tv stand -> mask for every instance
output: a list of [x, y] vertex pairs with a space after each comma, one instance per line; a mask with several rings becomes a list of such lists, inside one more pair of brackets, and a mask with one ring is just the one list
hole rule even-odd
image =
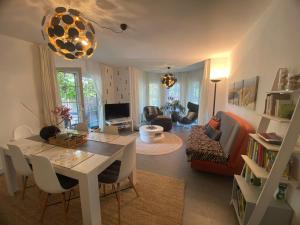
[[110, 126], [114, 126], [118, 127], [118, 129], [130, 128], [133, 133], [133, 120], [130, 118], [116, 118], [118, 119], [107, 120], [106, 119], [105, 124]]

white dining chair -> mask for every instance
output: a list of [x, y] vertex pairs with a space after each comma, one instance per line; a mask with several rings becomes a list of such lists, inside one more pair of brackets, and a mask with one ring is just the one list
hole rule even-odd
[[32, 170], [28, 162], [25, 158], [22, 152], [18, 146], [8, 144], [9, 154], [11, 158], [12, 163], [17, 174], [21, 175], [23, 184], [22, 187], [22, 199], [24, 199], [26, 189], [30, 187], [31, 186], [27, 186], [28, 179], [31, 174], [32, 176]]
[[[65, 219], [66, 223], [66, 218], [69, 206], [69, 203], [72, 189], [78, 184], [78, 180], [64, 176], [56, 173], [51, 163], [48, 158], [43, 156], [33, 155], [29, 158], [32, 164], [33, 176], [37, 186], [44, 192], [46, 193], [46, 197], [44, 202], [41, 216], [40, 220], [43, 221], [44, 215], [48, 206], [48, 199], [51, 194], [62, 194], [62, 201], [64, 209]], [[69, 192], [69, 196], [68, 201], [66, 198], [66, 192]]]
[[14, 130], [13, 135], [13, 139], [16, 140], [26, 138], [32, 136], [33, 136], [33, 132], [32, 128], [27, 125], [23, 125], [16, 127]]
[[81, 122], [83, 123], [79, 123], [75, 125], [75, 129], [78, 131], [82, 131], [87, 132], [88, 130], [88, 126], [86, 122]]
[[110, 125], [111, 126], [104, 126], [103, 132], [106, 134], [119, 135], [119, 132], [118, 127]]
[[135, 148], [125, 148], [121, 159], [122, 160], [117, 160], [106, 169], [100, 174], [98, 175], [98, 179], [99, 183], [104, 185], [107, 184], [111, 184], [113, 189], [114, 194], [115, 193], [118, 204], [118, 215], [119, 225], [121, 224], [121, 210], [120, 205], [121, 203], [119, 194], [120, 188], [120, 183], [125, 180], [128, 179], [131, 186], [134, 190], [138, 198], [139, 196], [138, 192], [133, 182], [132, 177], [133, 171], [135, 167], [135, 157], [136, 152]]

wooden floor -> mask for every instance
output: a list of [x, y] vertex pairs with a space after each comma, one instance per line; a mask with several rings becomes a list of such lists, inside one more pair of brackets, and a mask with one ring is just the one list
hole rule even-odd
[[[190, 165], [187, 161], [185, 154], [185, 144], [180, 150], [166, 155], [155, 156], [137, 155], [137, 168], [160, 174], [185, 180], [186, 185], [185, 194], [185, 203], [183, 223], [185, 225], [237, 225], [238, 223], [235, 216], [233, 208], [229, 205], [231, 194], [232, 182], [233, 178], [196, 171], [190, 168]], [[189, 129], [180, 127], [176, 127], [170, 132], [174, 132], [186, 142], [189, 133]]]

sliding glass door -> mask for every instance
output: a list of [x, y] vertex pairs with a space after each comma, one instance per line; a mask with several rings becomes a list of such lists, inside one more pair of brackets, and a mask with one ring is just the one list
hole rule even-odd
[[67, 107], [71, 109], [72, 120], [71, 121], [71, 125], [75, 125], [81, 122], [86, 122], [90, 128], [98, 126], [98, 102], [94, 82], [91, 78], [83, 77], [82, 76], [79, 69], [67, 68], [57, 68], [57, 77], [59, 93], [62, 105]]

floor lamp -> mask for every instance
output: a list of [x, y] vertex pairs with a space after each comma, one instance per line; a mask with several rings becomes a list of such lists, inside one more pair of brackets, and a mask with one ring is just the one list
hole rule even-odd
[[218, 79], [211, 79], [211, 82], [215, 83], [214, 84], [214, 93], [213, 108], [213, 117], [215, 114], [215, 105], [216, 97], [217, 83], [222, 80]]

